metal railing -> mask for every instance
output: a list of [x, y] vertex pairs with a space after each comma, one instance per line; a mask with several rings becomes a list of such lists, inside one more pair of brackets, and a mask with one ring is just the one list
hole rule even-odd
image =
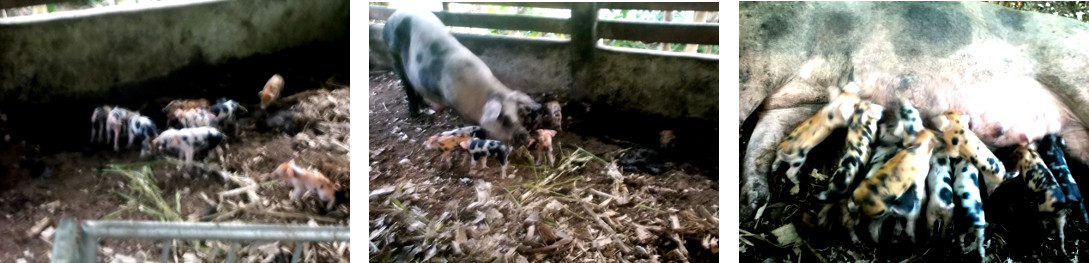
[[162, 242], [161, 262], [169, 262], [170, 242], [174, 240], [210, 240], [231, 241], [226, 262], [235, 262], [240, 241], [295, 241], [291, 262], [297, 262], [301, 257], [304, 242], [350, 242], [350, 231], [348, 226], [320, 226], [261, 224], [213, 223], [195, 222], [118, 221], [102, 221], [88, 220], [78, 225], [73, 218], [64, 218], [60, 223], [54, 242], [52, 257], [53, 262], [95, 262], [98, 250], [98, 239], [103, 238], [156, 240]]

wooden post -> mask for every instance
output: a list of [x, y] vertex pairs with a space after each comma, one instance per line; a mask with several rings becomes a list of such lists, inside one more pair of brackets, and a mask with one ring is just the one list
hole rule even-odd
[[579, 3], [571, 3], [571, 17], [569, 21], [569, 29], [568, 31], [571, 35], [572, 54], [571, 61], [571, 73], [573, 82], [570, 88], [570, 92], [571, 100], [580, 101], [584, 99], [591, 86], [593, 78], [593, 55], [597, 40], [598, 40], [596, 30], [598, 11], [595, 3], [589, 3], [581, 2]]
[[[672, 22], [673, 10], [665, 10], [664, 13], [664, 21], [667, 22]], [[670, 44], [666, 42], [661, 42], [660, 47], [659, 45], [659, 50], [664, 51], [671, 51]]]
[[[697, 23], [702, 23], [706, 22], [707, 13], [709, 13], [706, 11], [695, 11], [694, 17], [692, 22]], [[697, 53], [698, 48], [698, 44], [687, 44], [684, 50], [685, 53]]]

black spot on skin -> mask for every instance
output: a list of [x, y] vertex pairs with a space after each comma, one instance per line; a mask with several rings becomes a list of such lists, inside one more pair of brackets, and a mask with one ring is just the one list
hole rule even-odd
[[874, 193], [878, 192], [878, 188], [877, 185], [873, 184], [869, 184], [871, 185], [868, 185], [868, 189], [873, 193]]
[[971, 193], [965, 192], [963, 192], [961, 196], [962, 200], [965, 200], [969, 198], [970, 194]]
[[827, 115], [827, 117], [829, 120], [833, 120], [834, 118], [834, 116], [832, 112], [830, 112]]
[[[836, 178], [838, 179], [833, 181], [833, 189], [835, 189], [837, 193], [841, 193], [845, 191], [847, 187], [847, 182], [846, 178]], [[837, 177], [844, 177], [847, 175], [843, 174], [838, 174], [836, 175], [841, 175]]]
[[801, 158], [805, 158], [805, 150], [799, 149], [798, 152], [798, 156]]
[[777, 40], [781, 37], [790, 33], [793, 29], [793, 25], [788, 22], [788, 19], [784, 18], [782, 13], [769, 19], [760, 25], [760, 33], [764, 36], [765, 44]]
[[[899, 81], [896, 88], [900, 91], [906, 91], [911, 88], [914, 84], [918, 82], [916, 76], [912, 73], [904, 73], [897, 76]], [[910, 122], [909, 118], [910, 118], [912, 111], [910, 108], [905, 107], [901, 107], [901, 118]]]
[[978, 180], [978, 177], [977, 173], [970, 173], [969, 176], [970, 179], [974, 182]]
[[952, 180], [951, 177], [943, 177], [943, 181], [947, 184], [951, 185], [952, 184]]
[[188, 142], [188, 136], [182, 135], [184, 136], [181, 136], [182, 141], [184, 142]]
[[938, 164], [943, 166], [947, 165], [948, 161], [948, 159], [944, 158], [939, 158], [937, 162]]
[[995, 132], [996, 136], [1003, 136], [1005, 134], [1005, 130], [1001, 127], [997, 127]]
[[963, 167], [961, 172], [963, 173], [968, 171], [968, 167], [966, 166], [964, 167]]
[[[397, 48], [401, 54], [406, 55], [409, 53], [408, 50], [412, 41], [411, 35], [412, 29], [412, 25], [413, 17], [404, 17], [394, 30], [393, 38], [386, 38], [387, 44], [391, 42], [395, 43]], [[392, 50], [394, 45], [390, 45]]]
[[947, 188], [942, 188], [939, 192], [939, 200], [946, 204], [951, 203], [953, 202], [952, 197], [952, 193], [951, 189]]
[[791, 166], [794, 167], [800, 167], [802, 163], [800, 162], [794, 162], [796, 163], [792, 163]]
[[840, 165], [843, 167], [853, 166], [857, 166], [859, 163], [859, 159], [853, 156], [851, 156], [843, 159]]
[[973, 33], [970, 22], [966, 15], [962, 13], [961, 3], [912, 3], [888, 7], [891, 12], [898, 13], [889, 17], [902, 17], [903, 22], [898, 30], [893, 29], [896, 35], [890, 37], [894, 42], [894, 48], [897, 55], [906, 59], [925, 56], [930, 57], [945, 57], [971, 43]]
[[988, 157], [987, 160], [990, 165], [996, 165], [996, 160], [992, 157]]
[[998, 8], [997, 15], [1002, 24], [1007, 27], [1019, 31], [1024, 31], [1024, 12], [1018, 11], [1008, 8]]
[[954, 145], [954, 146], [959, 144], [959, 138], [954, 137], [951, 141], [952, 145]]
[[918, 185], [912, 184], [900, 197], [893, 201], [892, 205], [894, 209], [902, 211], [909, 211], [913, 210], [914, 206], [919, 202], [919, 197], [914, 194], [917, 186]]
[[856, 108], [855, 114], [863, 114], [864, 112], [865, 111], [861, 108]]
[[421, 63], [419, 70], [417, 73], [422, 87], [432, 93], [436, 94], [440, 94], [439, 87], [438, 85], [446, 74], [458, 74], [451, 71], [447, 73], [447, 59], [449, 56], [445, 55], [446, 49], [440, 42], [434, 42], [429, 45], [429, 57], [432, 59], [426, 64]]

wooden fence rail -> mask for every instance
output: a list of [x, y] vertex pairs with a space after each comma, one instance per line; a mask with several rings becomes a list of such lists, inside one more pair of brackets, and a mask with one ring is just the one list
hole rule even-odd
[[39, 5], [48, 4], [63, 3], [68, 2], [72, 2], [75, 0], [0, 0], [0, 9], [16, 8], [23, 7]]
[[[592, 37], [594, 41], [601, 38], [658, 42], [715, 45], [719, 44], [718, 24], [698, 23], [674, 23], [619, 21], [606, 21], [596, 20], [596, 11], [585, 15], [593, 16], [593, 23], [596, 33]], [[572, 34], [568, 19], [515, 15], [453, 13], [436, 10], [435, 14], [448, 26], [470, 27], [511, 30], [525, 30]], [[717, 10], [717, 3], [596, 3], [593, 9], [613, 8], [683, 10], [687, 9], [710, 10]], [[570, 8], [570, 3], [484, 3], [470, 2], [476, 4], [526, 6], [556, 8]], [[380, 6], [370, 6], [370, 20], [386, 20], [396, 9]], [[576, 15], [572, 14], [574, 20]]]

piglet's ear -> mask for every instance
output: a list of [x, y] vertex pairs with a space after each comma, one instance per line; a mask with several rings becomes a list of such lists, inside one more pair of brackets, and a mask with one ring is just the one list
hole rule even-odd
[[836, 100], [842, 92], [842, 90], [838, 87], [832, 86], [827, 87], [827, 91], [829, 95], [829, 101]]
[[842, 103], [841, 105], [840, 103], [838, 110], [844, 120], [849, 120], [853, 114], [855, 109], [855, 105], [854, 104], [846, 103]]
[[875, 115], [877, 119], [880, 119], [881, 118], [883, 114], [884, 108], [882, 105], [876, 104], [871, 104], [871, 109], [870, 107], [871, 115], [872, 113], [874, 117]]
[[961, 114], [960, 117], [960, 124], [964, 127], [970, 127], [971, 120], [971, 116], [967, 114]]
[[937, 126], [938, 130], [945, 130], [950, 123], [950, 121], [946, 115], [942, 114], [943, 115], [938, 115], [936, 119], [935, 117], [935, 122]]

